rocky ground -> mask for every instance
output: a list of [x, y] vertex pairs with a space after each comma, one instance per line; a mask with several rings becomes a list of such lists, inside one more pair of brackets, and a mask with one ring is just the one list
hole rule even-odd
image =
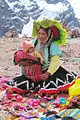
[[[6, 38], [4, 37], [0, 39], [0, 76], [2, 76], [3, 75], [12, 77], [17, 76], [21, 74], [20, 72], [20, 68], [19, 67], [14, 65], [13, 62], [13, 57], [14, 53], [18, 48], [20, 44], [22, 41], [22, 39], [20, 38]], [[74, 71], [77, 72], [78, 75], [80, 75], [80, 38], [74, 38], [76, 39], [67, 40], [67, 41], [66, 45], [62, 46], [61, 47], [62, 52], [63, 54], [61, 58], [61, 62], [62, 66], [66, 68], [66, 69], [70, 71]]]

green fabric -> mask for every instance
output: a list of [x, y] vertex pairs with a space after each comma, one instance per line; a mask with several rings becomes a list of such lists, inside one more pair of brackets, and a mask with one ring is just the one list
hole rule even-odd
[[36, 37], [38, 33], [38, 31], [41, 25], [43, 28], [48, 28], [52, 26], [55, 26], [59, 29], [60, 33], [60, 38], [55, 42], [59, 45], [64, 45], [66, 42], [67, 33], [65, 29], [63, 29], [62, 25], [58, 22], [60, 21], [55, 20], [45, 19], [46, 20], [38, 21], [40, 20], [35, 20], [33, 24], [33, 28], [32, 37]]

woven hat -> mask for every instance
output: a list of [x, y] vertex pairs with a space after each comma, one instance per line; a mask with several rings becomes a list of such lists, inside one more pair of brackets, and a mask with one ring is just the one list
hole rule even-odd
[[35, 20], [33, 24], [33, 28], [32, 37], [37, 37], [39, 29], [41, 28], [39, 27], [47, 28], [45, 29], [50, 28], [52, 30], [53, 34], [53, 41], [57, 41], [55, 42], [59, 45], [64, 45], [66, 42], [67, 32], [66, 31], [59, 22], [60, 21], [55, 20], [46, 19], [39, 21], [40, 20]]
[[28, 52], [29, 48], [32, 48], [30, 47], [34, 48], [34, 44], [30, 41], [32, 40], [26, 40], [28, 41], [23, 41], [22, 46], [21, 44], [22, 49], [24, 52]]

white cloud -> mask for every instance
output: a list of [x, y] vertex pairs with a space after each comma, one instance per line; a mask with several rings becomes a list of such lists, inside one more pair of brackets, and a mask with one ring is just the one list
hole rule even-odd
[[[51, 11], [55, 12], [59, 12], [63, 11], [64, 8], [62, 7], [64, 7], [62, 3], [60, 2], [55, 5], [56, 4], [49, 4], [43, 0], [42, 1], [40, 0], [41, 1], [38, 0], [36, 1], [40, 8], [43, 9], [47, 10], [53, 12]], [[65, 11], [67, 9], [66, 5], [65, 7]]]
[[68, 0], [73, 8], [77, 18], [80, 18], [80, 0]]
[[24, 25], [22, 32], [22, 35], [27, 35], [27, 37], [31, 37], [32, 35], [33, 23], [34, 20], [31, 18], [30, 17], [30, 22], [28, 24]]

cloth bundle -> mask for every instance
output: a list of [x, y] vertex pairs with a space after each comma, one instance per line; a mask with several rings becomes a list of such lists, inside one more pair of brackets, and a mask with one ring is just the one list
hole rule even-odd
[[26, 77], [36, 82], [36, 81], [39, 82], [40, 80], [40, 74], [42, 74], [42, 68], [41, 70], [42, 65], [39, 60], [40, 59], [38, 59], [34, 56], [30, 55], [29, 53], [25, 53], [21, 50], [17, 50], [19, 51], [15, 52], [14, 57], [14, 61], [15, 65], [19, 64], [20, 61], [25, 61], [26, 62], [26, 66], [24, 66], [24, 73]]

